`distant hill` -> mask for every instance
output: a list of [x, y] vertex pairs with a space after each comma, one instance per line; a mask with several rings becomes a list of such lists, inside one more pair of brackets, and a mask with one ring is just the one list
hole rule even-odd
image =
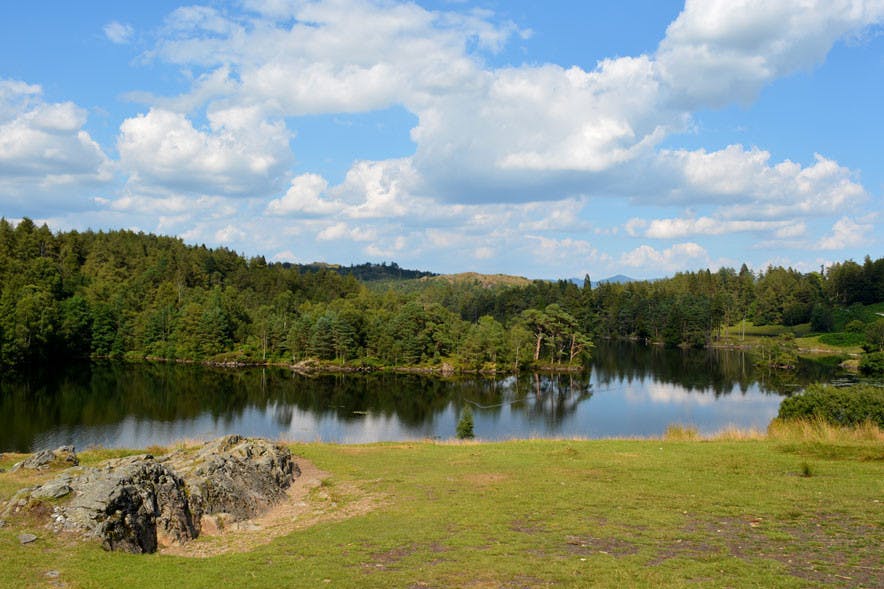
[[622, 274], [619, 274], [614, 276], [600, 280], [595, 284], [612, 283], [618, 284], [634, 282], [639, 280]]
[[[637, 279], [621, 274], [613, 276], [596, 281], [592, 281], [593, 288], [601, 284], [609, 283], [618, 284], [641, 281]], [[568, 279], [575, 284], [582, 287], [584, 282], [584, 278], [573, 278]]]
[[421, 279], [425, 281], [446, 282], [454, 284], [463, 283], [470, 283], [477, 284], [486, 288], [498, 286], [503, 286], [518, 287], [530, 285], [533, 282], [525, 277], [501, 274], [495, 274], [491, 275], [472, 272], [465, 272], [456, 274], [438, 275]]

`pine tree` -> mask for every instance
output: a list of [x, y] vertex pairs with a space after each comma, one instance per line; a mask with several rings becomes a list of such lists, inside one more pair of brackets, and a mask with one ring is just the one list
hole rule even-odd
[[471, 439], [475, 437], [474, 430], [474, 422], [473, 413], [471, 408], [468, 404], [464, 409], [462, 413], [456, 429], [456, 435], [458, 439]]

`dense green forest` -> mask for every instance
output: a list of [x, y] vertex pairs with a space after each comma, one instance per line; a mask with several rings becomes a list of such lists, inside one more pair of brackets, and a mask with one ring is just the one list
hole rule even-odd
[[732, 325], [807, 325], [816, 333], [836, 332], [873, 353], [884, 348], [884, 319], [871, 310], [884, 300], [884, 259], [842, 262], [820, 272], [805, 273], [773, 266], [756, 275], [747, 268], [682, 273], [664, 280], [592, 286], [588, 275], [581, 286], [568, 281], [490, 280], [467, 276], [456, 279], [380, 263], [346, 267], [317, 264], [305, 266], [266, 262], [263, 257], [247, 258], [227, 249], [185, 245], [180, 239], [124, 231], [55, 233], [26, 219], [15, 225], [0, 218], [0, 365], [8, 367], [76, 357], [160, 358], [228, 362], [330, 362], [357, 367], [423, 366], [470, 370], [512, 370], [532, 366], [575, 368], [592, 348], [592, 338], [631, 338], [673, 345], [705, 346], [721, 340], [723, 330]]

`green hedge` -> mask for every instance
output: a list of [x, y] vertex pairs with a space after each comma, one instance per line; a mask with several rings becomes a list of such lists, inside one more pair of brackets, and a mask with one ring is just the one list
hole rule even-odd
[[884, 428], [884, 388], [868, 385], [859, 384], [848, 387], [836, 387], [828, 385], [811, 385], [803, 393], [783, 400], [780, 405], [778, 417], [782, 419], [821, 418], [835, 425], [857, 425], [867, 421], [871, 421]]

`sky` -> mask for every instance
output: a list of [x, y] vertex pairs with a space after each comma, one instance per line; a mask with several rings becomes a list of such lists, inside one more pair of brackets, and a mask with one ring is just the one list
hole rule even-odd
[[0, 216], [14, 222], [26, 216], [57, 231], [125, 229], [162, 234], [277, 261], [349, 264], [395, 262], [404, 267], [446, 273], [471, 271], [543, 278], [628, 276], [654, 278], [705, 268], [782, 265], [808, 272], [838, 261], [884, 256], [884, 113], [884, 0], [623, 0], [616, 2], [436, 0], [248, 0], [189, 4], [159, 0], [148, 2], [35, 0], [0, 4]]

